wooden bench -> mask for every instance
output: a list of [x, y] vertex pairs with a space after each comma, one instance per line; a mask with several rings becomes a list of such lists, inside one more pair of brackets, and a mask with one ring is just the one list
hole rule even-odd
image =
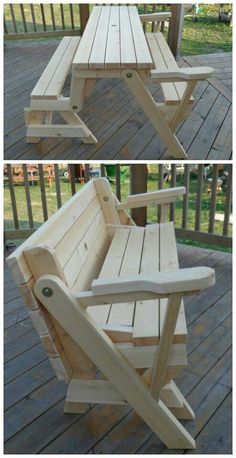
[[[214, 270], [202, 267], [179, 270], [173, 222], [167, 222], [168, 205], [185, 192], [184, 188], [176, 188], [132, 196], [121, 204], [112, 193], [107, 179], [101, 178], [90, 181], [9, 257], [8, 262], [28, 309], [45, 350], [59, 379], [63, 379], [69, 383], [64, 412], [81, 413], [87, 409], [89, 403], [107, 403], [116, 404], [129, 403], [169, 448], [195, 448], [193, 439], [177, 419], [194, 419], [194, 413], [172, 378], [187, 364], [186, 349], [187, 333], [183, 302], [183, 296], [211, 286], [214, 282]], [[149, 205], [161, 205], [161, 223], [138, 228], [127, 213], [127, 209]]]
[[[81, 37], [74, 37], [66, 36], [61, 41], [36, 85], [31, 94], [31, 101], [30, 108], [25, 108], [25, 121], [27, 128], [27, 142], [36, 143], [44, 136], [49, 137], [79, 137], [83, 138], [85, 142], [94, 143], [95, 138], [79, 117], [71, 110], [69, 97], [63, 97], [62, 92], [65, 81], [71, 69], [71, 65], [75, 54], [78, 48]], [[52, 117], [54, 111], [59, 112], [66, 124], [52, 124]]]

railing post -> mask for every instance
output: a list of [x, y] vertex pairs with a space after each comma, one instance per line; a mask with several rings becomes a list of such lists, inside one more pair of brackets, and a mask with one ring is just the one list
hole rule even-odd
[[89, 18], [89, 4], [81, 4], [79, 5], [80, 17], [80, 31], [81, 35], [82, 35], [84, 31]]
[[185, 5], [183, 4], [171, 4], [170, 7], [172, 15], [172, 17], [170, 21], [168, 35], [168, 43], [171, 50], [175, 58], [177, 58], [179, 54], [182, 40], [182, 35], [184, 20], [184, 11]]
[[[143, 193], [147, 192], [147, 168], [146, 164], [133, 164], [131, 165], [130, 166], [130, 190], [131, 194], [136, 194]], [[131, 210], [131, 215], [133, 219], [138, 226], [144, 226], [146, 225], [147, 213], [146, 208], [136, 208]]]

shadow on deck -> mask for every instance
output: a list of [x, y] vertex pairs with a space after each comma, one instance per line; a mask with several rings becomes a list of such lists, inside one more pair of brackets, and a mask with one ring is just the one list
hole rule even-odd
[[[123, 454], [151, 454], [170, 453], [148, 427], [129, 406], [112, 406], [94, 405], [83, 415], [62, 414], [67, 385], [58, 381], [42, 348], [29, 316], [8, 269], [6, 267], [5, 275], [5, 454], [35, 454], [39, 453], [54, 454]], [[230, 253], [212, 251], [183, 245], [178, 245], [180, 267], [203, 265], [213, 267], [216, 272], [216, 285], [196, 296], [189, 296], [185, 301], [189, 335], [188, 352], [189, 367], [180, 373], [177, 383], [196, 413], [196, 421], [185, 422], [187, 428], [197, 441], [197, 449], [190, 453], [205, 454], [231, 454], [231, 288], [232, 257]]]
[[[87, 160], [91, 159], [98, 160], [167, 159], [168, 155], [165, 149], [145, 115], [137, 105], [123, 82], [117, 79], [103, 80], [98, 80], [92, 94], [87, 100], [81, 116], [98, 139], [98, 143], [94, 145], [85, 145], [78, 139], [60, 139], [54, 138], [44, 139], [38, 144], [27, 144], [25, 139], [24, 108], [29, 105], [31, 92], [58, 44], [56, 40], [43, 41], [13, 42], [7, 42], [5, 49], [5, 160], [23, 159], [28, 160]], [[191, 116], [178, 128], [177, 135], [188, 154], [189, 159], [220, 159], [226, 160], [231, 158], [232, 146], [232, 98], [230, 89], [232, 82], [231, 72], [232, 66], [232, 53], [219, 53], [207, 55], [182, 58], [179, 63], [181, 66], [196, 65], [204, 65], [213, 66], [216, 70], [215, 76], [207, 81], [199, 83], [195, 91], [195, 104]], [[154, 96], [160, 97], [160, 87], [156, 84], [151, 84], [150, 89]], [[65, 94], [69, 95], [69, 78], [65, 87]]]

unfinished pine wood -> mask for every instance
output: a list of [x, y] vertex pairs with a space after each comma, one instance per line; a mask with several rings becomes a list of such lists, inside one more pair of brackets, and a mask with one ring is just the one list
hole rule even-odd
[[[9, 257], [9, 261], [30, 311], [30, 315], [46, 352], [59, 380], [65, 380], [69, 385], [64, 409], [64, 413], [85, 413], [89, 403], [99, 403], [130, 404], [167, 446], [174, 448], [195, 448], [195, 442], [176, 418], [193, 419], [192, 410], [171, 380], [187, 365], [186, 350], [186, 330], [183, 307], [179, 313], [182, 296], [214, 285], [214, 270], [208, 267], [179, 269], [177, 258], [173, 223], [162, 223], [145, 227], [137, 227], [129, 220], [124, 208], [113, 195], [108, 181], [104, 177], [89, 182], [63, 206], [37, 231]], [[184, 187], [166, 191], [161, 191], [126, 199], [130, 206], [156, 204], [166, 207], [185, 192]], [[97, 370], [102, 374], [99, 381]], [[163, 305], [168, 312], [163, 314]]]

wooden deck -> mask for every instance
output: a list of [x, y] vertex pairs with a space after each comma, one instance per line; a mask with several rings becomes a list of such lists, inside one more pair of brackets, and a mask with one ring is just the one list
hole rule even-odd
[[[119, 80], [101, 80], [97, 82], [92, 97], [88, 98], [81, 115], [99, 140], [96, 145], [85, 145], [78, 139], [44, 139], [37, 145], [27, 144], [25, 140], [25, 129], [23, 112], [25, 106], [29, 106], [30, 94], [38, 79], [58, 44], [58, 39], [44, 41], [7, 42], [5, 49], [5, 160], [78, 160], [97, 160], [168, 159], [168, 155], [142, 110], [138, 107], [124, 83]], [[215, 159], [224, 160], [231, 159], [232, 147], [232, 102], [231, 87], [232, 53], [219, 53], [208, 55], [182, 58], [179, 64], [183, 66], [194, 65], [212, 65], [216, 70], [214, 77], [209, 80], [199, 83], [195, 91], [195, 105], [192, 115], [178, 128], [177, 135], [186, 150], [190, 159]], [[158, 84], [151, 84], [150, 89], [154, 96], [161, 97], [160, 90]], [[69, 78], [66, 83], [65, 94], [69, 95]]]
[[[10, 454], [105, 454], [151, 454], [170, 453], [148, 427], [129, 406], [109, 406], [95, 405], [84, 415], [63, 414], [63, 402], [66, 391], [65, 384], [57, 381], [49, 362], [45, 355], [27, 312], [15, 286], [10, 273], [6, 267], [5, 275], [5, 453]], [[186, 422], [187, 428], [197, 440], [197, 450], [190, 452], [201, 454], [231, 454], [231, 267], [231, 254], [179, 245], [178, 249], [181, 267], [199, 265], [212, 266], [216, 272], [216, 285], [195, 297], [190, 297], [185, 301], [189, 335], [188, 353], [189, 367], [179, 375], [178, 384], [195, 411], [197, 419], [193, 422]]]

